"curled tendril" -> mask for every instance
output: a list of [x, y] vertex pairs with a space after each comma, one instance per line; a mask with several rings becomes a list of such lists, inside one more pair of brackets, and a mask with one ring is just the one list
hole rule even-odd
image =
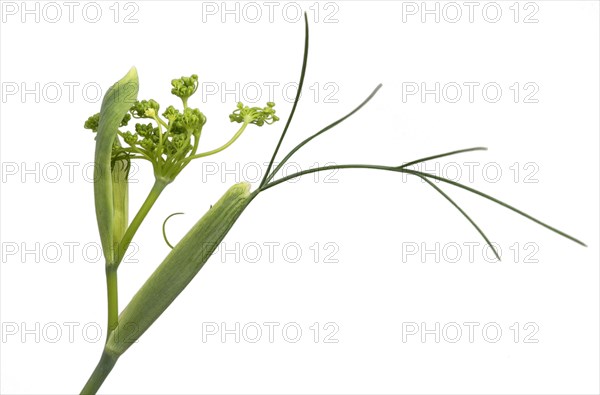
[[166, 224], [168, 220], [172, 217], [176, 215], [180, 215], [185, 214], [181, 212], [177, 212], [168, 216], [164, 221], [162, 226], [162, 230], [163, 238], [167, 245], [172, 249], [175, 247], [168, 241], [166, 234]]

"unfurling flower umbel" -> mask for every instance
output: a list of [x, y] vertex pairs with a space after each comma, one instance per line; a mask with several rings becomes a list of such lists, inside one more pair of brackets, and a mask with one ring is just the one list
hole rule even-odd
[[261, 127], [264, 124], [272, 124], [280, 119], [275, 114], [274, 106], [276, 104], [272, 102], [267, 102], [267, 106], [263, 108], [244, 106], [242, 102], [238, 102], [237, 107], [229, 117], [230, 117], [231, 122], [254, 124]]
[[194, 74], [189, 77], [182, 77], [179, 79], [173, 79], [171, 82], [172, 87], [171, 93], [176, 96], [181, 98], [185, 107], [187, 104], [187, 99], [193, 95], [196, 91], [198, 87], [198, 75]]
[[[168, 183], [172, 181], [191, 160], [215, 154], [223, 150], [233, 143], [242, 133], [249, 124], [260, 126], [273, 123], [279, 120], [275, 113], [273, 102], [268, 102], [265, 108], [254, 107], [250, 108], [239, 102], [236, 110], [230, 116], [230, 121], [242, 123], [241, 127], [229, 142], [218, 148], [198, 154], [199, 143], [202, 131], [207, 120], [205, 115], [197, 108], [188, 107], [188, 99], [198, 90], [198, 76], [194, 74], [188, 77], [182, 77], [171, 81], [171, 93], [181, 99], [184, 108], [178, 109], [170, 104], [161, 114], [159, 103], [153, 99], [137, 101], [133, 104], [119, 126], [124, 128], [132, 118], [140, 120], [131, 131], [124, 131], [118, 130], [112, 149], [112, 162], [119, 160], [143, 159], [152, 162], [156, 178]], [[99, 113], [88, 118], [83, 127], [97, 132], [100, 119]]]

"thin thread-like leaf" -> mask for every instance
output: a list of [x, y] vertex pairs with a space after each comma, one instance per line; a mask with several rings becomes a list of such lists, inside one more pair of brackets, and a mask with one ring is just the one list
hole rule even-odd
[[307, 174], [323, 171], [341, 169], [348, 169], [352, 168], [382, 170], [409, 174], [421, 177], [421, 176], [434, 179], [448, 183], [483, 197], [511, 210], [540, 225], [558, 234], [583, 246], [586, 246], [586, 244], [574, 237], [549, 225], [526, 213], [502, 201], [475, 189], [448, 179], [427, 173], [397, 167], [377, 165], [357, 164], [350, 164], [346, 165], [339, 165], [325, 166], [306, 170], [292, 174], [271, 182], [263, 187], [262, 190], [265, 190], [291, 179]]
[[407, 174], [422, 175], [431, 178], [439, 180], [466, 190], [483, 197], [513, 211], [538, 224], [556, 233], [581, 245], [587, 247], [586, 244], [574, 237], [549, 225], [526, 213], [498, 199], [475, 189], [451, 180], [430, 174], [404, 169]]
[[279, 140], [260, 185], [260, 188], [267, 183], [268, 177], [275, 159], [285, 136], [289, 127], [296, 109], [301, 93], [303, 85], [306, 72], [308, 54], [309, 40], [309, 30], [307, 13], [305, 11], [304, 15], [305, 27], [305, 43], [304, 50], [303, 61], [299, 83], [297, 93], [291, 111]]
[[411, 161], [400, 166], [397, 168], [404, 168], [423, 162], [444, 157], [467, 152], [487, 150], [487, 147], [474, 147], [472, 148], [457, 150], [441, 154], [431, 156]]
[[419, 177], [422, 179], [432, 187], [451, 203], [455, 207], [473, 226], [483, 238], [487, 244], [492, 250], [499, 262], [501, 259], [497, 251], [483, 231], [481, 229], [470, 217], [457, 203], [440, 188], [433, 183], [425, 177]]
[[330, 124], [318, 132], [307, 138], [291, 150], [284, 158], [275, 168], [272, 173], [268, 176], [267, 182], [273, 179], [276, 174], [285, 164], [293, 155], [296, 152], [305, 145], [312, 140], [322, 134], [336, 126], [357, 112], [373, 98], [377, 92], [382, 86], [380, 83], [367, 98], [358, 106], [350, 112], [341, 118]]

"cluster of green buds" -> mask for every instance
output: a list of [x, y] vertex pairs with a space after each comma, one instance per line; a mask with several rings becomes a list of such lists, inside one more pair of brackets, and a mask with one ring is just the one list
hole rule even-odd
[[[265, 108], [244, 106], [240, 101], [230, 117], [230, 121], [242, 124], [237, 133], [223, 146], [206, 152], [198, 153], [199, 143], [203, 128], [206, 123], [206, 116], [197, 108], [188, 107], [188, 99], [198, 90], [198, 75], [171, 80], [171, 93], [181, 99], [184, 108], [178, 109], [171, 105], [160, 114], [160, 104], [154, 99], [135, 101], [121, 122], [120, 127], [126, 127], [133, 117], [138, 120], [132, 131], [118, 131], [112, 147], [112, 165], [120, 160], [143, 159], [152, 163], [155, 177], [165, 183], [170, 183], [191, 160], [215, 154], [230, 146], [244, 131], [247, 125], [252, 124], [260, 127], [266, 124], [271, 124], [279, 120], [275, 113], [273, 102], [268, 102]], [[96, 132], [98, 128], [100, 115], [99, 113], [92, 116], [85, 122], [84, 127]]]
[[258, 126], [261, 126], [265, 124], [272, 124], [280, 119], [275, 114], [274, 106], [276, 104], [272, 102], [267, 102], [267, 106], [263, 108], [244, 106], [242, 102], [238, 102], [236, 110], [229, 116], [231, 122], [254, 124]]

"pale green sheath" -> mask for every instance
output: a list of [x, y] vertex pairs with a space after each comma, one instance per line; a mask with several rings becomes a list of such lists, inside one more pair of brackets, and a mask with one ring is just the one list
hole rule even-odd
[[250, 183], [242, 182], [232, 186], [192, 228], [174, 248], [135, 295], [119, 316], [119, 323], [117, 327], [110, 335], [106, 346], [106, 350], [118, 355], [124, 353], [152, 324], [166, 309], [192, 280], [208, 260], [228, 232], [255, 195], [250, 194]]
[[118, 128], [123, 118], [137, 97], [139, 87], [137, 71], [134, 67], [129, 72], [109, 89], [104, 97], [101, 110], [101, 116], [96, 137], [94, 191], [96, 214], [102, 246], [107, 265], [115, 265], [114, 224], [113, 181], [111, 169], [111, 157], [112, 147], [116, 137]]
[[244, 210], [256, 195], [250, 193], [250, 183], [243, 182], [233, 185], [204, 215], [178, 243], [135, 295], [120, 315], [117, 328], [110, 333], [100, 362], [81, 394], [95, 393], [118, 359], [155, 321], [187, 286], [207, 261]]

